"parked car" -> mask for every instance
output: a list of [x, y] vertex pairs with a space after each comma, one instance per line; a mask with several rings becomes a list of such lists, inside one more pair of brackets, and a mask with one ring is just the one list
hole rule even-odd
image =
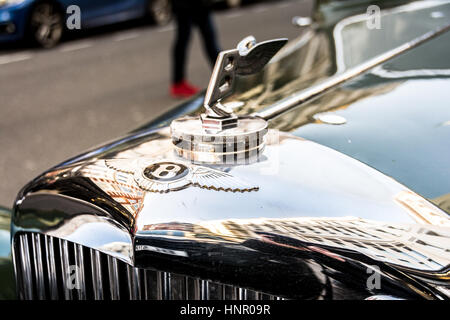
[[[249, 36], [236, 49], [221, 53], [207, 91], [125, 136], [72, 158], [42, 173], [19, 192], [11, 213], [0, 211], [1, 244], [0, 275], [0, 297], [27, 299], [442, 299], [449, 299], [450, 185], [449, 159], [450, 37], [448, 21], [450, 2], [374, 2], [381, 7], [381, 28], [367, 28], [367, 2], [327, 2], [317, 4], [313, 24], [299, 31], [299, 37], [286, 43], [281, 39], [256, 44]], [[266, 68], [258, 71], [277, 52]]]
[[[139, 18], [147, 17], [160, 26], [166, 24], [171, 20], [172, 14], [171, 0], [73, 0], [69, 1], [65, 0], [0, 0], [0, 43], [20, 40], [27, 37], [40, 46], [47, 48], [55, 46], [61, 39], [66, 27], [66, 20], [72, 12], [66, 12], [69, 6], [76, 5], [80, 7], [82, 18], [82, 28], [89, 28], [107, 25]], [[241, 0], [215, 0], [211, 3], [224, 3], [229, 7], [236, 7], [241, 4]]]
[[75, 0], [71, 1], [63, 0], [0, 0], [0, 42], [20, 40], [27, 37], [39, 45], [48, 48], [54, 46], [60, 41], [66, 26], [66, 19], [72, 12], [67, 13], [67, 7], [74, 5], [80, 6], [81, 14], [81, 28], [88, 28], [96, 27], [148, 16], [157, 24], [165, 24], [171, 19], [171, 11], [170, 0]]

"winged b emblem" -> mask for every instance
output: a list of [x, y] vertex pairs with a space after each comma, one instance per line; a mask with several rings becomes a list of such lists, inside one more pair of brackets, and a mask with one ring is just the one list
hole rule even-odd
[[171, 160], [153, 160], [140, 158], [138, 159], [108, 159], [104, 160], [107, 167], [114, 170], [125, 173], [132, 174], [137, 185], [145, 191], [160, 193], [165, 193], [180, 190], [192, 186], [210, 190], [230, 192], [249, 192], [259, 190], [259, 187], [248, 183], [226, 172], [208, 167], [189, 164]]

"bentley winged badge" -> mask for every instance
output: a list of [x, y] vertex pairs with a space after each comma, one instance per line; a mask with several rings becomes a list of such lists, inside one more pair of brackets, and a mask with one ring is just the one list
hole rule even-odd
[[108, 168], [121, 172], [133, 175], [134, 180], [141, 189], [152, 192], [159, 193], [165, 193], [180, 190], [190, 186], [217, 191], [236, 192], [244, 192], [257, 191], [259, 188], [231, 175], [229, 173], [207, 167], [183, 163], [171, 160], [159, 160], [138, 158], [134, 160], [126, 159], [108, 159], [104, 161]]

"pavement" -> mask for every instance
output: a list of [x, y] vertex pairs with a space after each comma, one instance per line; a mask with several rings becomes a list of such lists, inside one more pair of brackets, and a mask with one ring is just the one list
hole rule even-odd
[[[20, 45], [0, 45], [0, 205], [11, 207], [20, 188], [43, 171], [87, 149], [118, 137], [147, 122], [180, 103], [168, 95], [171, 62], [170, 52], [174, 35], [174, 24], [159, 27], [140, 20], [110, 27], [70, 34], [63, 43], [51, 50], [43, 50]], [[222, 49], [233, 48], [245, 36], [254, 35], [258, 41], [281, 37], [292, 39], [299, 35], [300, 30], [291, 24], [292, 17], [298, 15], [309, 15], [312, 9], [311, 0], [287, 0], [283, 1], [258, 2], [236, 9], [215, 11], [214, 17]], [[211, 70], [202, 48], [201, 39], [198, 32], [194, 32], [189, 54], [188, 79], [201, 88], [207, 87]]]

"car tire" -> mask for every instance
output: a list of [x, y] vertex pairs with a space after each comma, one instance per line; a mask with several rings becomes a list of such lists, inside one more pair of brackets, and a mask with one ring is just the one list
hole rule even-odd
[[148, 5], [148, 12], [153, 22], [158, 25], [165, 25], [169, 23], [172, 17], [172, 8], [171, 1], [169, 0], [149, 0]]
[[242, 2], [242, 0], [226, 0], [226, 4], [228, 8], [235, 8], [240, 6]]
[[51, 48], [57, 45], [61, 40], [64, 30], [63, 16], [59, 8], [51, 2], [41, 2], [36, 4], [30, 15], [29, 28], [30, 37], [34, 43], [43, 48]]

